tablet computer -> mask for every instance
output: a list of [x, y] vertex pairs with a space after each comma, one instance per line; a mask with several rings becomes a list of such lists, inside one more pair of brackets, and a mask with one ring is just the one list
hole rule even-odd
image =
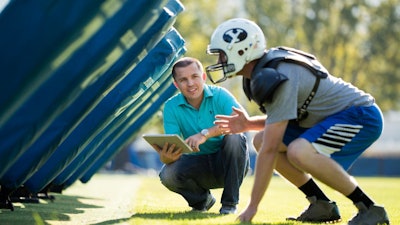
[[170, 144], [175, 144], [177, 148], [182, 148], [182, 153], [192, 153], [193, 151], [191, 147], [185, 142], [184, 141], [181, 137], [176, 134], [145, 134], [142, 136], [150, 145], [155, 144], [161, 147], [162, 148], [167, 141]]

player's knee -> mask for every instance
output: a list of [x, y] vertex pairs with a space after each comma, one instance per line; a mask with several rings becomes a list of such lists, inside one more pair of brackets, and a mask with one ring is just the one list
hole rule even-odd
[[301, 141], [296, 140], [289, 144], [289, 145], [287, 149], [287, 157], [290, 162], [294, 165], [298, 166], [298, 167], [302, 168], [305, 163], [306, 165], [307, 158], [307, 154], [305, 154], [305, 147]]

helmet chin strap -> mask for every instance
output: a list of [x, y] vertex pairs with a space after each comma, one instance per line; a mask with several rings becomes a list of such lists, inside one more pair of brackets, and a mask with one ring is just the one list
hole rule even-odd
[[236, 76], [237, 76], [236, 72], [235, 74], [227, 75], [225, 76], [229, 79], [232, 78]]

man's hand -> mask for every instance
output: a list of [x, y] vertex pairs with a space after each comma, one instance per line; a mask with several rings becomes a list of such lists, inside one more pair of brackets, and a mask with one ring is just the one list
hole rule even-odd
[[194, 152], [198, 152], [200, 151], [199, 146], [200, 145], [206, 142], [207, 138], [204, 136], [198, 133], [198, 134], [193, 135], [187, 138], [185, 141], [193, 150]]
[[241, 221], [239, 222], [251, 222], [251, 221], [255, 215], [257, 211], [257, 209], [255, 208], [253, 208], [249, 206], [247, 206], [247, 207], [244, 211], [243, 210], [240, 214], [237, 219]]
[[168, 164], [174, 162], [179, 159], [182, 154], [182, 149], [180, 148], [175, 149], [175, 144], [169, 145], [170, 144], [166, 142], [162, 148], [160, 146], [156, 145], [152, 145], [157, 151], [159, 153], [160, 157], [160, 159], [163, 163]]
[[218, 119], [214, 121], [214, 124], [217, 125], [223, 134], [230, 134], [241, 133], [247, 131], [246, 126], [249, 120], [249, 117], [247, 113], [243, 110], [238, 108], [232, 107], [233, 111], [232, 115], [226, 116], [228, 115], [216, 115], [216, 117], [214, 118]]

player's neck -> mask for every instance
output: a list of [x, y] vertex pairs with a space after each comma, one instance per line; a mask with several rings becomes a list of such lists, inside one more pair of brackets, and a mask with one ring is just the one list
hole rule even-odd
[[251, 76], [254, 68], [257, 63], [257, 61], [252, 61], [248, 63], [236, 74], [241, 75], [246, 78], [251, 79]]

